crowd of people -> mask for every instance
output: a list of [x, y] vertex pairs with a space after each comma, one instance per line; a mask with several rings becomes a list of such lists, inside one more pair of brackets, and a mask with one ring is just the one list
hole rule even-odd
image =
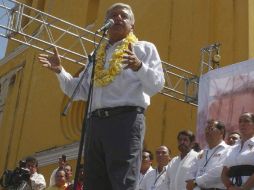
[[[74, 182], [72, 174], [72, 166], [67, 163], [66, 157], [67, 156], [63, 155], [58, 158], [58, 167], [54, 170], [53, 170], [49, 179], [49, 183], [50, 184], [46, 185], [46, 181], [43, 174], [38, 173], [38, 162], [36, 158], [32, 156], [28, 156], [24, 162], [24, 165], [21, 165], [15, 170], [9, 176], [6, 174], [1, 177], [1, 184], [5, 189], [10, 190], [45, 190], [43, 189], [50, 190], [74, 190]], [[77, 182], [76, 190], [83, 190], [84, 176], [84, 166], [80, 165], [78, 177]]]
[[[231, 132], [226, 135], [226, 129], [224, 124], [217, 120], [208, 120], [205, 130], [205, 137], [207, 145], [204, 149], [197, 148], [197, 144], [194, 133], [189, 130], [181, 130], [176, 137], [179, 154], [172, 158], [171, 149], [164, 145], [159, 146], [155, 151], [155, 161], [152, 151], [144, 149], [142, 153], [142, 159], [138, 181], [138, 190], [254, 190], [254, 113], [245, 112], [239, 118], [239, 132]], [[74, 190], [74, 183], [72, 173], [72, 166], [68, 163], [65, 155], [58, 158], [58, 167], [52, 171], [49, 181], [48, 187], [43, 175], [38, 173], [38, 162], [35, 158], [30, 156], [26, 158], [25, 166], [30, 172], [30, 180], [23, 185], [21, 183], [22, 189], [29, 190]], [[76, 190], [83, 190], [83, 184], [85, 183], [84, 174], [84, 167], [82, 164], [80, 167]]]
[[171, 159], [170, 156], [170, 150], [164, 146], [159, 147], [155, 152], [156, 156], [157, 167], [152, 170], [152, 164], [153, 156], [150, 151], [144, 150], [143, 153], [143, 159], [140, 172], [139, 185], [139, 190], [222, 190], [254, 190], [254, 113], [246, 112], [239, 117], [239, 132], [231, 132], [227, 134], [225, 126], [221, 121], [215, 120], [208, 120], [205, 130], [205, 136], [207, 147], [201, 150], [197, 149], [193, 145], [195, 141], [195, 136], [191, 131], [185, 130], [178, 133], [177, 139], [179, 155]]

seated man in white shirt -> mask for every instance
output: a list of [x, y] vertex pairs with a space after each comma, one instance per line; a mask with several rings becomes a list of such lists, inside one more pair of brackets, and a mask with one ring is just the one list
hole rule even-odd
[[167, 166], [169, 162], [171, 159], [170, 154], [171, 156], [171, 151], [165, 146], [161, 146], [156, 149], [156, 155], [157, 167], [158, 168], [154, 169], [145, 176], [144, 181], [140, 187], [141, 190], [168, 190], [168, 182], [166, 176], [166, 172]]
[[146, 175], [151, 171], [153, 170], [152, 166], [153, 156], [152, 152], [148, 150], [143, 150], [142, 155], [142, 160], [140, 172], [139, 181], [139, 186], [142, 186], [143, 180]]
[[239, 141], [241, 138], [241, 136], [239, 132], [235, 131], [231, 132], [228, 134], [228, 135], [226, 143], [231, 146], [235, 145], [237, 141]]
[[179, 132], [177, 137], [178, 147], [180, 154], [179, 156], [174, 157], [168, 165], [167, 170], [167, 176], [169, 183], [170, 181], [169, 188], [171, 190], [186, 190], [186, 183], [185, 181], [187, 176], [186, 175], [188, 171], [197, 158], [198, 153], [196, 152], [192, 149], [194, 141], [195, 141], [195, 136], [193, 132], [184, 130]]
[[215, 120], [209, 120], [205, 129], [205, 136], [208, 146], [198, 157], [197, 161], [192, 166], [188, 173], [187, 184], [187, 190], [193, 190], [193, 189], [197, 190], [201, 189], [202, 190], [206, 190], [210, 189], [217, 190], [226, 189], [221, 180], [221, 174], [223, 166], [229, 147], [224, 141], [225, 135], [225, 127], [223, 123], [219, 121]]

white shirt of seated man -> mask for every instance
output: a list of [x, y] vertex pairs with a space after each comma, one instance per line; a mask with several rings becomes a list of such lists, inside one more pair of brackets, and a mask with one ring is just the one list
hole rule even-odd
[[208, 189], [213, 188], [226, 189], [221, 180], [221, 175], [226, 156], [230, 146], [226, 144], [223, 140], [225, 136], [225, 126], [221, 122], [214, 120], [209, 120], [207, 126], [205, 130], [205, 135], [208, 146], [207, 148], [203, 150], [196, 161], [192, 166], [188, 174], [187, 179], [187, 190], [198, 190], [202, 188]]
[[198, 153], [193, 150], [192, 151], [193, 144], [195, 140], [195, 136], [193, 132], [188, 130], [184, 130], [179, 132], [177, 137], [178, 147], [179, 152], [180, 150], [180, 155], [173, 158], [168, 165], [167, 172], [167, 176], [169, 183], [170, 181], [169, 188], [171, 190], [186, 190], [186, 182], [187, 174], [191, 167], [194, 162], [195, 164], [196, 158], [197, 160]]
[[147, 174], [153, 170], [152, 166], [151, 166], [152, 164], [153, 156], [151, 152], [147, 150], [144, 150], [142, 153], [142, 160], [140, 172], [139, 179], [139, 188], [144, 183], [144, 179]]

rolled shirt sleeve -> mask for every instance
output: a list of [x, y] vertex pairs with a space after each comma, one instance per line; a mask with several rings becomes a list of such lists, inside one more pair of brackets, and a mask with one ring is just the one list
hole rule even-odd
[[[144, 51], [146, 56], [144, 56], [140, 58], [143, 64], [139, 71], [137, 72], [137, 76], [138, 76], [142, 84], [145, 93], [146, 93], [150, 96], [152, 96], [158, 92], [162, 90], [165, 82], [163, 70], [160, 58], [157, 50], [153, 43], [145, 42], [145, 46], [138, 48], [137, 48], [137, 55], [142, 54], [140, 51]], [[137, 47], [140, 45], [138, 44], [137, 43]]]

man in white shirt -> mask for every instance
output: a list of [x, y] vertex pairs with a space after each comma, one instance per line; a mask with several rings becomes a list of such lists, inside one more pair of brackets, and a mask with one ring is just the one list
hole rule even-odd
[[226, 143], [231, 146], [235, 145], [237, 141], [241, 140], [241, 136], [239, 132], [235, 131], [232, 132], [231, 131], [228, 135]]
[[168, 190], [168, 181], [166, 175], [167, 166], [169, 162], [171, 159], [170, 154], [171, 156], [171, 151], [165, 146], [161, 146], [156, 149], [156, 157], [157, 167], [158, 168], [154, 169], [147, 174], [143, 180], [142, 186], [140, 186], [140, 190]]
[[[88, 100], [90, 104], [89, 117], [87, 120], [85, 154], [85, 188], [91, 190], [135, 190], [138, 185], [139, 172], [141, 164], [141, 156], [145, 127], [145, 119], [144, 112], [150, 103], [150, 97], [162, 90], [165, 81], [161, 61], [157, 50], [153, 43], [143, 41], [139, 41], [133, 33], [135, 20], [134, 15], [130, 6], [122, 3], [115, 3], [107, 10], [105, 20], [111, 19], [115, 23], [108, 29], [108, 42], [103, 43], [97, 51], [94, 77], [91, 81], [91, 66], [88, 70], [74, 99], [87, 101], [90, 82], [94, 82], [92, 93], [92, 98]], [[71, 96], [84, 70], [78, 78], [73, 78], [63, 67], [56, 49], [55, 54], [51, 57], [44, 54], [40, 54], [39, 59], [43, 66], [55, 72], [59, 80], [61, 89], [69, 96]]]
[[178, 146], [179, 152], [180, 150], [180, 155], [173, 158], [168, 165], [167, 170], [167, 176], [169, 183], [170, 181], [169, 188], [171, 190], [186, 190], [186, 182], [185, 182], [187, 177], [186, 175], [190, 168], [197, 158], [198, 153], [191, 149], [195, 140], [195, 135], [189, 130], [179, 131], [177, 138]]
[[30, 178], [29, 185], [30, 185], [32, 190], [42, 190], [46, 188], [46, 182], [43, 175], [38, 173], [37, 174], [38, 166], [38, 162], [36, 158], [32, 157], [27, 157], [26, 160], [26, 168], [28, 168], [30, 172]]
[[229, 147], [224, 141], [225, 135], [225, 127], [223, 123], [219, 121], [215, 120], [209, 120], [206, 127], [205, 131], [205, 135], [208, 146], [206, 150], [205, 148], [202, 153], [198, 157], [196, 161], [192, 166], [188, 174], [187, 181], [187, 190], [193, 190], [193, 189], [197, 190], [202, 189], [200, 190], [212, 189], [217, 190], [226, 189], [222, 182], [221, 178], [221, 174], [223, 166]]
[[139, 187], [143, 185], [141, 184], [145, 181], [143, 180], [148, 173], [153, 170], [152, 166], [153, 156], [152, 152], [148, 150], [143, 150], [142, 155], [142, 160], [140, 172], [139, 181]]
[[245, 112], [240, 115], [239, 120], [239, 131], [241, 135], [241, 139], [237, 141], [235, 145], [231, 147], [228, 152], [227, 157], [224, 163], [224, 167], [223, 168], [221, 177], [224, 184], [227, 188], [227, 190], [254, 190], [254, 133], [254, 113], [249, 112]]
[[64, 168], [67, 162], [66, 157], [66, 155], [62, 155], [62, 156], [58, 158], [58, 167], [55, 169], [53, 171], [50, 177], [49, 187], [50, 186], [56, 185], [55, 184], [55, 177], [57, 170], [61, 169], [65, 169]]

